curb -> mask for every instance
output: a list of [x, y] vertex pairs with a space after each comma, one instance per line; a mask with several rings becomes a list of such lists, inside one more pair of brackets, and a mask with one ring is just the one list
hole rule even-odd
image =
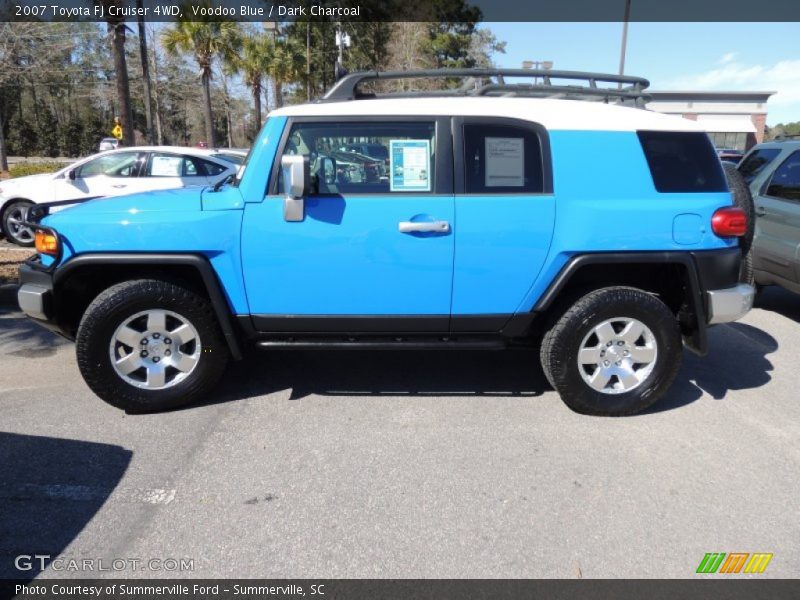
[[6, 284], [0, 284], [0, 309], [10, 309], [14, 311], [18, 311], [19, 307], [17, 299], [17, 295], [18, 283], [8, 283]]

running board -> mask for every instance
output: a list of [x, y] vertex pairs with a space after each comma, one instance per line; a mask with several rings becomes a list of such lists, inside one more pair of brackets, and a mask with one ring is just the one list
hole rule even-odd
[[309, 349], [409, 349], [413, 350], [422, 349], [450, 349], [454, 348], [486, 350], [500, 350], [508, 347], [505, 339], [493, 337], [477, 337], [467, 338], [443, 337], [439, 338], [421, 337], [398, 337], [374, 337], [360, 338], [350, 337], [346, 338], [336, 337], [325, 338], [285, 337], [270, 339], [262, 339], [256, 342], [256, 346], [261, 349], [282, 348]]

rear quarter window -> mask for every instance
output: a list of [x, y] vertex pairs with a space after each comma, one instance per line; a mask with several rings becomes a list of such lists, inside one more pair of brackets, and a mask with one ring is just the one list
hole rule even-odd
[[728, 189], [721, 163], [707, 134], [698, 132], [639, 131], [637, 133], [649, 167], [656, 190], [662, 193], [724, 192]]

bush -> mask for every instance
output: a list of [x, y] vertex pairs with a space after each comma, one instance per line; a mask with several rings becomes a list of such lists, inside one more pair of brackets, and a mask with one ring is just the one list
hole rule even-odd
[[51, 173], [63, 168], [66, 164], [55, 162], [26, 162], [10, 166], [9, 173], [11, 178], [46, 173]]

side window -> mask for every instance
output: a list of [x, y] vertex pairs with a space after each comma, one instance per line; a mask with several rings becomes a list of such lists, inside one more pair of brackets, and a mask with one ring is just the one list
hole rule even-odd
[[639, 131], [638, 136], [651, 172], [655, 187], [658, 192], [668, 193], [726, 192], [728, 189], [720, 160], [707, 134], [700, 132]]
[[[435, 122], [342, 122], [336, 123], [298, 123], [293, 125], [283, 150], [283, 155], [303, 155], [309, 157], [313, 194], [424, 193], [435, 191]], [[279, 168], [278, 193], [285, 193]]]
[[226, 170], [225, 167], [213, 162], [201, 159], [194, 159], [199, 162], [205, 175], [210, 176], [215, 176], [220, 174]]
[[463, 126], [464, 148], [464, 156], [465, 192], [471, 194], [490, 193], [543, 193], [544, 183], [541, 141], [536, 133], [527, 129], [510, 125], [502, 125], [475, 123], [468, 123]]
[[774, 148], [768, 148], [755, 151], [748, 155], [737, 168], [747, 183], [752, 182], [764, 169], [768, 165], [780, 154], [781, 150]]
[[75, 176], [81, 178], [87, 178], [104, 175], [111, 177], [132, 177], [136, 175], [138, 162], [138, 152], [123, 152], [103, 156], [88, 162], [81, 166]]
[[772, 177], [767, 190], [767, 195], [770, 196], [789, 200], [800, 201], [800, 151], [794, 151], [775, 171]]
[[145, 176], [152, 177], [181, 177], [184, 171], [184, 157], [173, 154], [155, 152], [150, 155], [145, 171]]

